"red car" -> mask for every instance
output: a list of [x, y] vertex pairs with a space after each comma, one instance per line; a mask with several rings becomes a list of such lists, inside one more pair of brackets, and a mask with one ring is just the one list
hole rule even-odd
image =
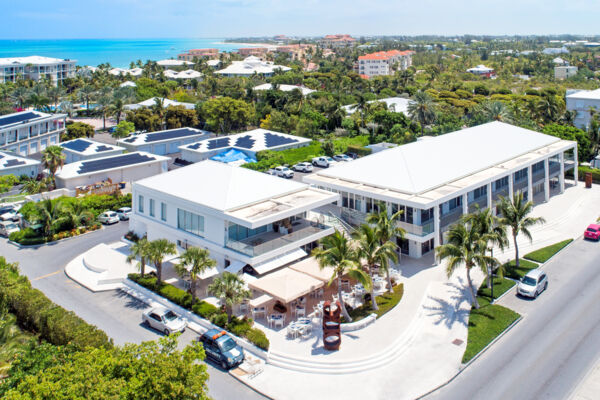
[[587, 239], [596, 240], [596, 241], [600, 240], [600, 225], [598, 224], [590, 224], [584, 233], [584, 238]]

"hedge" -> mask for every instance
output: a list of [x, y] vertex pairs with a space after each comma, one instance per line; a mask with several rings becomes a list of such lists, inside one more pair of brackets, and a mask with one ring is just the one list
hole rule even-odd
[[39, 290], [32, 288], [27, 277], [20, 275], [17, 264], [11, 264], [6, 262], [5, 258], [0, 256], [0, 300], [6, 303], [12, 313], [16, 316], [19, 326], [25, 330], [40, 334], [41, 338], [54, 345], [64, 345], [71, 344], [80, 350], [89, 347], [112, 347], [112, 342], [103, 331], [87, 323], [72, 312], [68, 311], [52, 302]]
[[372, 153], [372, 149], [355, 145], [348, 145], [347, 150], [350, 153], [355, 153], [359, 156], [364, 156], [369, 155]]
[[158, 292], [156, 289], [156, 282], [157, 278], [151, 275], [147, 275], [141, 278], [139, 274], [128, 274], [129, 279], [169, 300], [182, 307], [189, 310], [203, 318], [208, 320], [215, 325], [228, 330], [237, 336], [244, 337], [258, 347], [264, 350], [268, 350], [269, 346], [269, 341], [263, 331], [257, 328], [252, 328], [253, 322], [251, 318], [244, 318], [240, 319], [234, 316], [228, 324], [227, 320], [228, 318], [225, 312], [211, 304], [201, 300], [192, 306], [192, 299], [190, 294], [186, 291], [169, 284], [163, 282]]
[[547, 261], [558, 252], [573, 241], [573, 239], [568, 239], [563, 241], [562, 241], [526, 254], [525, 253], [524, 258], [541, 264], [545, 263]]
[[[578, 171], [578, 180], [581, 181], [585, 181], [585, 173], [587, 172], [591, 172], [592, 174], [592, 179], [593, 183], [600, 184], [600, 169], [593, 168], [585, 166], [579, 166]], [[569, 170], [566, 174], [567, 178], [572, 178], [573, 176], [573, 170]]]

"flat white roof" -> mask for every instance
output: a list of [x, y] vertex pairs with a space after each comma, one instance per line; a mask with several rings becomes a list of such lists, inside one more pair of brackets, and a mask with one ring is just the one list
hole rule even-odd
[[106, 157], [79, 161], [67, 164], [62, 167], [57, 174], [57, 178], [67, 179], [89, 175], [103, 173], [115, 170], [121, 170], [146, 165], [152, 164], [169, 160], [169, 157], [161, 156], [144, 152], [133, 152]]
[[[399, 112], [406, 114], [408, 114], [408, 106], [412, 100], [398, 97], [391, 97], [389, 98], [379, 99], [367, 102], [370, 104], [378, 102], [384, 102], [387, 106], [390, 111]], [[341, 107], [349, 114], [353, 114], [356, 110], [356, 104], [346, 105]]]
[[165, 60], [161, 60], [157, 61], [157, 64], [164, 67], [173, 66], [193, 65], [195, 63], [188, 61], [172, 59], [163, 59]]
[[20, 168], [26, 166], [39, 165], [40, 161], [35, 160], [28, 158], [9, 152], [0, 151], [0, 171], [7, 171], [13, 169]]
[[224, 69], [214, 72], [220, 74], [247, 75], [251, 75], [255, 73], [260, 74], [271, 74], [276, 70], [287, 71], [292, 70], [288, 66], [276, 65], [272, 62], [263, 61], [253, 55], [241, 61], [234, 61]]
[[574, 93], [570, 94], [566, 96], [567, 98], [576, 99], [580, 99], [585, 100], [587, 99], [592, 100], [596, 100], [600, 99], [600, 89], [595, 89], [597, 90], [580, 90]]
[[154, 97], [143, 101], [139, 103], [125, 105], [124, 108], [128, 110], [133, 110], [138, 109], [144, 107], [151, 107], [155, 105], [157, 99], [162, 102], [163, 107], [176, 106], [181, 105], [188, 109], [195, 109], [195, 104], [175, 101], [165, 98]]
[[117, 140], [117, 143], [127, 146], [135, 146], [148, 145], [173, 141], [184, 140], [200, 140], [211, 137], [214, 134], [211, 132], [194, 128], [184, 127], [186, 128], [178, 128], [167, 130], [151, 132], [141, 134], [133, 135]]
[[274, 131], [260, 128], [227, 136], [223, 136], [191, 144], [180, 146], [180, 149], [184, 149], [192, 152], [203, 153], [214, 152], [215, 150], [226, 151], [233, 148], [243, 151], [247, 151], [256, 152], [264, 150], [275, 150], [288, 147], [294, 145], [300, 145], [309, 144], [312, 140], [307, 138], [296, 136]]
[[209, 160], [200, 162], [165, 173], [137, 181], [134, 185], [161, 192], [210, 208], [221, 211], [225, 211], [245, 206], [298, 191], [308, 188], [308, 185], [291, 180], [284, 179], [244, 168], [236, 167], [220, 162]]
[[47, 119], [59, 119], [64, 118], [68, 115], [64, 114], [50, 114], [44, 113], [37, 111], [24, 111], [0, 116], [0, 130], [9, 129], [13, 129], [18, 126], [26, 123], [33, 122], [43, 121]]
[[330, 169], [319, 171], [317, 175], [356, 183], [367, 184], [408, 194], [419, 194], [475, 173], [557, 142], [561, 139], [501, 122], [493, 122], [442, 135], [428, 140], [418, 141], [364, 157], [348, 163], [343, 163]]
[[49, 64], [72, 63], [76, 63], [76, 60], [62, 59], [48, 57], [38, 56], [28, 56], [25, 57], [0, 58], [0, 65], [20, 64], [23, 65], [32, 64], [36, 65], [43, 64]]
[[[305, 96], [316, 91], [303, 86], [281, 84], [276, 86], [277, 90], [288, 92], [298, 89]], [[270, 83], [266, 83], [254, 87], [253, 90], [258, 91], [272, 90], [274, 86]]]
[[92, 140], [81, 138], [59, 143], [59, 145], [63, 147], [63, 151], [85, 156], [90, 155], [100, 154], [104, 152], [124, 151], [126, 149], [122, 147], [109, 144], [97, 142]]

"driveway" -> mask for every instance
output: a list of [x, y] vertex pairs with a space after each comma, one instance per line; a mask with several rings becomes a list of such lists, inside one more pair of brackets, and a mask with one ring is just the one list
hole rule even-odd
[[[94, 293], [73, 281], [64, 274], [64, 266], [75, 257], [100, 243], [110, 243], [118, 241], [128, 230], [128, 222], [119, 223], [95, 232], [54, 244], [36, 248], [21, 249], [10, 244], [4, 239], [0, 240], [0, 253], [10, 262], [18, 262], [22, 274], [28, 276], [33, 286], [42, 291], [53, 301], [76, 314], [88, 322], [97, 326], [108, 334], [116, 344], [133, 343], [157, 339], [162, 334], [141, 325], [141, 313], [146, 308], [145, 304], [120, 291], [111, 291]], [[263, 397], [239, 382], [217, 366], [207, 363], [210, 378], [208, 386], [210, 395], [216, 399], [242, 398], [247, 399], [265, 399]], [[180, 348], [189, 343], [198, 335], [188, 329], [180, 338]]]

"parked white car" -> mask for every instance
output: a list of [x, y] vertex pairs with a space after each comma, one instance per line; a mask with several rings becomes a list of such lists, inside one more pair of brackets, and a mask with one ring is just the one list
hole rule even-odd
[[322, 156], [320, 157], [316, 157], [312, 159], [312, 165], [324, 168], [327, 168], [336, 164], [335, 160], [333, 160], [333, 158], [326, 156]]
[[105, 211], [105, 212], [99, 215], [98, 217], [98, 221], [104, 224], [114, 224], [119, 222], [120, 221], [119, 217], [117, 213], [113, 211]]
[[129, 207], [123, 207], [116, 210], [116, 212], [120, 220], [129, 220], [132, 209]]
[[347, 162], [352, 161], [352, 158], [345, 154], [336, 154], [338, 155], [334, 155], [333, 159], [336, 161], [341, 162]]
[[12, 233], [14, 232], [18, 232], [20, 230], [19, 228], [14, 222], [10, 221], [3, 221], [1, 222], [0, 223], [0, 235], [7, 237]]
[[273, 169], [273, 172], [274, 170], [276, 176], [282, 177], [288, 179], [289, 179], [293, 178], [294, 174], [292, 170], [287, 167], [283, 166], [278, 166]]
[[547, 289], [548, 283], [547, 275], [542, 271], [538, 269], [535, 269], [528, 272], [521, 280], [518, 284], [517, 289], [517, 293], [522, 296], [533, 298], [537, 298], [540, 293]]
[[8, 221], [17, 222], [21, 218], [21, 214], [20, 214], [14, 209], [12, 209], [0, 215], [0, 221]]
[[174, 312], [172, 310], [160, 307], [157, 307], [143, 312], [142, 317], [143, 323], [167, 335], [177, 332], [184, 332], [187, 325], [187, 321], [179, 316]]
[[311, 172], [313, 171], [313, 167], [310, 163], [306, 162], [302, 162], [300, 163], [296, 164], [291, 168], [295, 171], [302, 172]]

